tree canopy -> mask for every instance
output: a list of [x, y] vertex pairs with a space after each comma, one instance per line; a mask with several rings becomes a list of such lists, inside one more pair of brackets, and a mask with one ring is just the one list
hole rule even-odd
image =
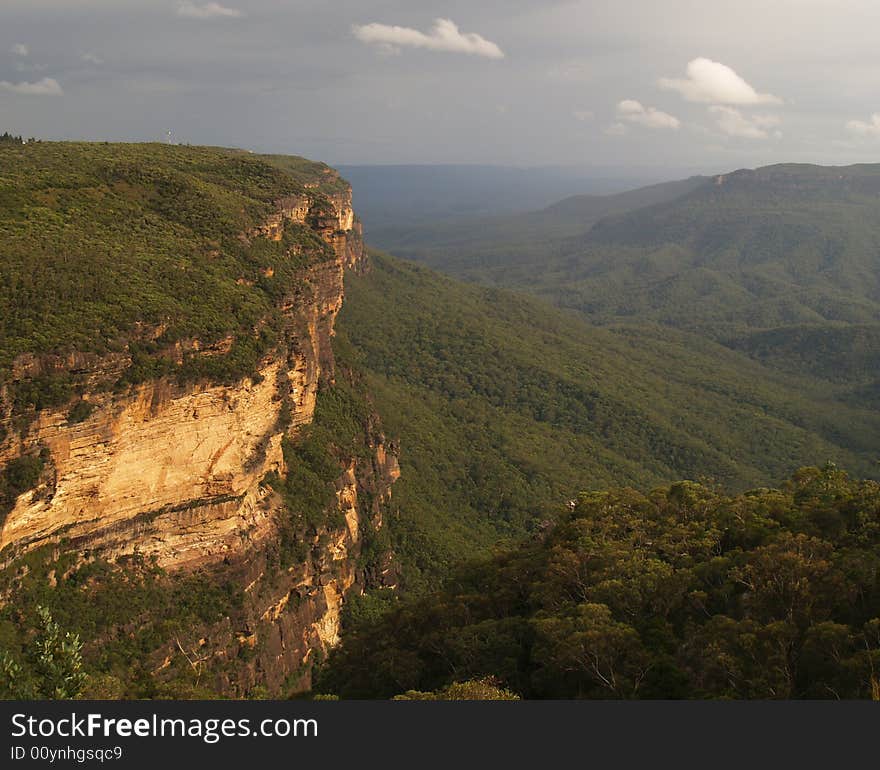
[[466, 679], [496, 676], [503, 687], [531, 698], [875, 698], [880, 670], [880, 484], [855, 480], [834, 466], [801, 469], [778, 489], [758, 489], [734, 496], [700, 483], [680, 482], [643, 492], [628, 487], [583, 493], [570, 511], [523, 545], [461, 568], [439, 593], [393, 604], [377, 617], [362, 613], [350, 619], [341, 648], [332, 653], [319, 687], [344, 697], [389, 697], [403, 690], [434, 691]]

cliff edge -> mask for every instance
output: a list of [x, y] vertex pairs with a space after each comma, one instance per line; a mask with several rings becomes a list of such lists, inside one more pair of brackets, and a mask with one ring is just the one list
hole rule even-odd
[[[0, 228], [16, 234], [5, 269], [20, 290], [3, 321], [7, 341], [0, 362], [9, 361], [0, 375], [0, 557], [6, 576], [0, 598], [5, 604], [22, 600], [21, 563], [30, 559], [25, 575], [42, 570], [51, 583], [73, 578], [90, 564], [110, 565], [110, 581], [157, 581], [166, 587], [193, 574], [233, 584], [234, 611], [157, 642], [150, 652], [151, 675], [159, 681], [197, 671], [200, 685], [228, 695], [288, 693], [308, 687], [311, 662], [338, 641], [340, 608], [346, 593], [373, 582], [392, 582], [388, 553], [378, 553], [369, 565], [361, 557], [364, 538], [379, 532], [397, 470], [396, 453], [361, 393], [358, 437], [346, 447], [325, 441], [333, 494], [304, 516], [289, 476], [301, 434], [313, 423], [320, 393], [333, 392], [336, 375], [331, 339], [344, 296], [344, 270], [362, 268], [364, 254], [360, 227], [351, 208], [351, 189], [331, 168], [296, 158], [262, 157], [229, 151], [154, 146], [49, 144], [0, 152], [6, 197], [15, 201]], [[47, 308], [44, 326], [24, 322], [28, 265], [39, 274], [47, 261], [63, 272], [36, 292]], [[101, 252], [130, 255], [120, 285], [93, 281], [88, 271], [101, 269]], [[79, 271], [85, 296], [60, 296]], [[73, 317], [74, 333], [53, 328], [56, 315]], [[96, 198], [104, 203], [98, 226], [89, 210]], [[59, 260], [57, 249], [75, 249], [80, 259]], [[15, 162], [32, 165], [38, 180], [27, 179]], [[279, 557], [282, 539], [295, 544], [285, 560]], [[73, 169], [59, 170], [65, 157], [80, 161]], [[158, 313], [143, 296], [157, 294]], [[357, 392], [353, 374], [346, 391]]]

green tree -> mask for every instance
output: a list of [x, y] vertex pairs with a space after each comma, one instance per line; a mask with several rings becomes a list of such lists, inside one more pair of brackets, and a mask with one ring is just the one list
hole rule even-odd
[[492, 676], [463, 682], [456, 682], [447, 687], [437, 691], [429, 692], [424, 692], [412, 690], [394, 697], [394, 700], [519, 700], [519, 696], [499, 684]]
[[47, 607], [37, 606], [38, 623], [34, 637], [24, 651], [24, 665], [15, 660], [7, 650], [0, 657], [0, 696], [11, 699], [59, 699], [63, 700], [76, 698], [83, 690], [87, 677], [83, 670], [82, 645], [78, 635], [64, 631], [54, 619]]
[[573, 676], [581, 682], [581, 694], [591, 693], [598, 696], [629, 697], [636, 695], [650, 667], [650, 658], [642, 645], [637, 632], [631, 626], [614, 620], [608, 606], [600, 604], [581, 604], [571, 613], [563, 617], [538, 618], [535, 622], [539, 637], [535, 652], [536, 661], [554, 672]]

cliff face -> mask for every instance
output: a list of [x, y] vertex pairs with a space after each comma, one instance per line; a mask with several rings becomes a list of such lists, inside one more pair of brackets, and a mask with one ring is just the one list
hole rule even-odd
[[[376, 531], [383, 526], [382, 511], [390, 498], [390, 488], [399, 475], [396, 457], [388, 450], [380, 433], [366, 438], [372, 444], [369, 462], [362, 463], [352, 460], [336, 482], [336, 502], [345, 523], [338, 527], [321, 527], [306, 540], [308, 556], [300, 562], [281, 571], [273, 566], [273, 547], [252, 549], [249, 557], [224, 571], [246, 587], [241, 617], [226, 619], [189, 636], [190, 659], [199, 660], [206, 676], [214, 678], [216, 690], [234, 696], [253, 694], [259, 688], [271, 697], [310, 689], [312, 664], [323, 659], [339, 639], [340, 615], [346, 594], [363, 587], [368, 578], [373, 585], [392, 585], [393, 575], [387, 553], [379, 566], [378, 574], [366, 576], [361, 560], [365, 531]], [[158, 677], [175, 659], [178, 666], [182, 665], [173, 647], [163, 661], [154, 661]], [[280, 505], [278, 498], [268, 491], [268, 506]]]
[[[286, 224], [307, 225], [332, 247], [334, 257], [309, 265], [279, 305], [284, 318], [283, 340], [261, 361], [258, 373], [233, 384], [184, 386], [165, 378], [113, 393], [105, 386], [132, 361], [127, 352], [115, 356], [21, 357], [15, 362], [11, 383], [46, 372], [75, 371], [89, 386], [82, 398], [90, 410], [84, 420], [72, 422], [70, 404], [37, 412], [23, 428], [8, 398], [0, 398], [0, 469], [22, 456], [41, 454], [44, 466], [37, 485], [17, 496], [0, 529], [0, 562], [10, 564], [22, 553], [48, 544], [111, 561], [136, 555], [170, 573], [220, 569], [246, 587], [242, 617], [206, 628], [193, 653], [209, 669], [250, 649], [247, 663], [216, 675], [222, 692], [242, 695], [258, 684], [277, 694], [282, 686], [308, 687], [310, 660], [338, 640], [340, 606], [347, 591], [364, 583], [363, 567], [357, 563], [365, 530], [382, 528], [381, 512], [398, 473], [396, 459], [375, 424], [363, 429], [368, 460], [352, 458], [340, 464], [336, 504], [346, 524], [300, 535], [309, 539], [302, 562], [279, 573], [270, 567], [286, 505], [265, 478], [287, 474], [281, 443], [313, 420], [319, 386], [332, 383], [335, 375], [331, 341], [335, 319], [344, 298], [343, 275], [346, 268], [358, 269], [363, 256], [360, 226], [353, 218], [350, 190], [330, 195], [307, 195], [279, 200], [276, 211], [261, 228], [242, 237], [281, 240]], [[172, 649], [156, 671], [161, 672], [178, 652]], [[223, 352], [221, 348], [199, 351], [206, 356]], [[178, 651], [191, 658], [178, 639]]]

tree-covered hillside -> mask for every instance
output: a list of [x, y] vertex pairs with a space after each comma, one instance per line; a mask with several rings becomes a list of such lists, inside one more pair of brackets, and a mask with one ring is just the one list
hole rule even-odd
[[[836, 167], [782, 165], [663, 185], [605, 198], [588, 198], [589, 207], [563, 202], [544, 211], [507, 221], [500, 230], [486, 229], [484, 238], [455, 242], [451, 233], [421, 228], [398, 234], [391, 251], [422, 260], [439, 270], [488, 284], [524, 288], [589, 315], [594, 320], [655, 320], [690, 329], [708, 330], [716, 336], [740, 330], [825, 321], [877, 322], [880, 317], [880, 165]], [[544, 246], [525, 254], [512, 244], [523, 239], [518, 227], [532, 230], [529, 239]]]
[[[17, 354], [27, 353], [112, 352], [135, 340], [144, 366], [151, 368], [150, 353], [183, 338], [198, 338], [205, 346], [232, 335], [235, 341], [228, 355], [215, 358], [215, 374], [234, 374], [250, 373], [273, 333], [271, 321], [257, 335], [256, 326], [270, 319], [278, 298], [297, 284], [297, 273], [306, 263], [332, 255], [328, 246], [307, 227], [287, 227], [282, 241], [241, 237], [263, 223], [279, 197], [296, 194], [320, 195], [334, 191], [339, 178], [324, 165], [298, 158], [264, 158], [233, 150], [151, 144], [57, 143], [0, 144], [0, 380]], [[44, 383], [37, 406], [49, 403], [51, 386]]]
[[[709, 337], [781, 371], [826, 380], [830, 392], [845, 386], [849, 403], [876, 409], [880, 384], [875, 364], [880, 353], [880, 165], [829, 167], [789, 164], [659, 186], [605, 199], [604, 207], [586, 209], [563, 202], [556, 207], [484, 227], [480, 234], [466, 228], [456, 237], [443, 225], [398, 231], [387, 244], [394, 253], [422, 260], [439, 270], [480, 283], [520, 289], [581, 313], [594, 323], [662, 324]], [[566, 216], [551, 216], [561, 207]], [[614, 202], [628, 204], [613, 211]]]
[[[602, 220], [581, 238], [567, 244], [558, 260], [538, 276], [541, 291], [596, 318], [655, 320], [690, 329], [702, 329], [720, 338], [738, 330], [827, 321], [878, 322], [880, 312], [880, 165], [836, 169], [811, 166], [777, 166], [720, 176], [676, 200]], [[535, 278], [519, 276], [523, 284]]]
[[602, 218], [665, 202], [679, 197], [703, 184], [705, 179], [700, 176], [685, 180], [659, 184], [610, 195], [578, 195], [566, 198], [544, 209], [511, 215], [482, 216], [462, 216], [456, 219], [410, 223], [393, 223], [380, 227], [368, 227], [368, 238], [371, 245], [394, 254], [418, 261], [446, 273], [470, 280], [502, 286], [507, 284], [506, 273], [513, 267], [535, 268], [550, 255], [559, 252], [565, 239], [579, 237]]
[[530, 698], [880, 698], [880, 485], [852, 480], [834, 467], [801, 469], [779, 489], [759, 489], [734, 497], [707, 485], [681, 482], [644, 492], [625, 487], [580, 495], [572, 511], [522, 546], [460, 569], [441, 591], [414, 601], [387, 604], [384, 614], [372, 614], [365, 605], [349, 615], [349, 630], [328, 664], [319, 687], [346, 697], [388, 697], [404, 690], [434, 690], [472, 677], [496, 676], [506, 688]]
[[409, 588], [431, 584], [457, 561], [494, 543], [499, 536], [516, 538], [580, 491], [624, 484], [644, 486], [681, 479], [710, 478], [732, 489], [777, 483], [803, 464], [834, 460], [864, 475], [873, 475], [880, 448], [880, 414], [848, 404], [821, 381], [779, 373], [706, 338], [663, 327], [600, 327], [522, 295], [459, 283], [421, 267], [376, 254], [370, 274], [347, 276], [347, 296], [339, 321], [339, 356], [363, 372], [389, 435], [401, 441], [402, 476], [393, 493], [401, 514], [390, 527]]

